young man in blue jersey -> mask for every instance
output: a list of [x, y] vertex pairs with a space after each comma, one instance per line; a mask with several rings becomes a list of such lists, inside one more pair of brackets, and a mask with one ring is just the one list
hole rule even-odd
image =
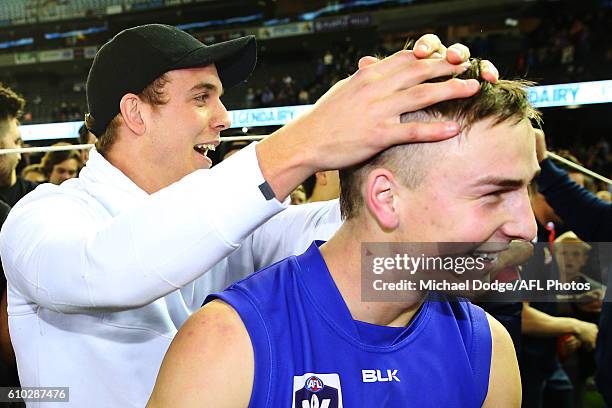
[[[361, 297], [361, 242], [476, 242], [469, 252], [505, 247], [512, 240], [531, 240], [536, 232], [526, 188], [539, 169], [531, 120], [538, 115], [529, 104], [523, 82], [501, 81], [496, 84], [484, 84], [476, 96], [437, 104], [430, 108], [401, 116], [403, 121], [436, 121], [452, 119], [462, 124], [462, 134], [447, 141], [391, 147], [374, 158], [342, 172], [341, 206], [344, 220], [342, 227], [325, 245], [317, 241], [301, 256], [289, 258], [261, 271], [208, 299], [208, 303], [183, 326], [167, 353], [148, 407], [172, 406], [333, 408], [378, 407], [520, 407], [521, 391], [517, 361], [511, 338], [500, 323], [469, 302], [428, 301], [417, 295], [412, 302], [362, 302]], [[465, 75], [477, 79], [477, 63]]]

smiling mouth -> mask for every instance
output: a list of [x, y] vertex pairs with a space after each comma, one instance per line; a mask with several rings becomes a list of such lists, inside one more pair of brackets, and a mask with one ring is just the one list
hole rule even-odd
[[203, 143], [202, 144], [198, 144], [194, 145], [193, 149], [200, 154], [204, 156], [207, 156], [208, 151], [215, 151], [216, 147], [216, 144]]

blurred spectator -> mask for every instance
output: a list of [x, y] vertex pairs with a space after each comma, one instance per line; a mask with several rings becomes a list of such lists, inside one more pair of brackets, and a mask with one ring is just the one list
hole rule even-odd
[[298, 205], [306, 203], [306, 196], [303, 185], [299, 185], [290, 195], [291, 205]]
[[579, 303], [574, 306], [588, 313], [599, 313], [601, 309], [603, 295], [605, 291], [606, 287], [601, 281], [599, 275], [596, 280], [584, 273], [592, 246], [577, 237], [574, 232], [569, 231], [561, 235], [555, 240], [554, 251], [555, 260], [559, 271], [559, 278], [561, 282], [578, 282], [589, 283], [592, 293], [592, 302], [588, 303]]
[[[541, 191], [552, 207], [562, 215], [571, 229], [583, 240], [591, 242], [612, 242], [612, 205], [599, 199], [575, 183], [546, 156], [547, 146], [543, 132], [536, 130], [536, 151], [541, 169], [541, 173], [538, 178]], [[608, 405], [612, 406], [612, 353], [612, 299], [610, 293], [606, 292], [599, 323], [599, 332], [595, 357], [597, 369], [595, 377], [599, 390]], [[607, 255], [609, 259], [604, 259], [601, 264], [605, 266], [610, 266], [611, 261], [609, 251], [602, 251], [602, 255]], [[607, 285], [609, 288], [612, 280], [612, 273], [607, 273]]]
[[21, 175], [23, 179], [37, 183], [43, 183], [47, 180], [40, 164], [32, 164], [27, 166], [22, 170]]
[[[0, 148], [7, 149], [21, 147], [21, 136], [18, 128], [19, 124], [18, 119], [25, 105], [25, 100], [10, 89], [0, 84]], [[15, 205], [17, 201], [35, 188], [37, 184], [23, 179], [16, 174], [16, 168], [22, 156], [18, 153], [4, 154], [0, 156], [0, 199], [11, 207]]]
[[[523, 385], [523, 407], [573, 407], [575, 391], [573, 384], [558, 358], [558, 341], [562, 342], [561, 346], [566, 354], [572, 353], [582, 347], [593, 350], [598, 329], [595, 324], [572, 317], [562, 316], [566, 306], [549, 297], [550, 292], [540, 293], [546, 298], [541, 302], [525, 302], [523, 310], [521, 366], [521, 378]], [[537, 223], [538, 230], [537, 241], [550, 244], [536, 246], [533, 256], [525, 266], [522, 275], [525, 280], [536, 279], [542, 281], [560, 279], [559, 267], [553, 254], [554, 240], [567, 231], [565, 224], [553, 209], [542, 194], [536, 191], [533, 187], [529, 190], [532, 207]]]
[[331, 171], [317, 172], [304, 181], [302, 185], [304, 189], [307, 202], [327, 201], [338, 198], [340, 194], [340, 183], [338, 170], [333, 170]]
[[[559, 280], [566, 283], [573, 282], [590, 285], [590, 290], [578, 290], [564, 296], [560, 301], [558, 310], [562, 315], [597, 324], [602, 306], [602, 301], [606, 287], [601, 283], [600, 273], [596, 280], [584, 273], [592, 246], [581, 240], [572, 232], [568, 232], [556, 238], [554, 255], [559, 272]], [[595, 374], [595, 363], [593, 350], [582, 347], [582, 342], [571, 335], [570, 338], [562, 337], [558, 339], [558, 353], [564, 370], [570, 378], [574, 391], [574, 398], [573, 407], [581, 408], [585, 399], [587, 379]], [[567, 348], [568, 342], [575, 343]]]
[[[49, 182], [58, 185], [68, 179], [76, 177], [82, 165], [82, 161], [81, 156], [77, 150], [67, 150], [65, 151], [51, 151], [46, 153], [41, 163], [43, 171]], [[57, 143], [52, 146], [70, 146], [70, 143]]]

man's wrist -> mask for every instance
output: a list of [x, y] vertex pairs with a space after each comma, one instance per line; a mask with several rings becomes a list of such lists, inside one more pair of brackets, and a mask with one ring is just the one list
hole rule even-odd
[[262, 188], [271, 190], [279, 201], [283, 201], [300, 183], [313, 173], [306, 165], [306, 157], [310, 150], [306, 145], [293, 136], [293, 134], [289, 135], [284, 129], [280, 130], [258, 143], [256, 147], [256, 152], [261, 172], [267, 185]]
[[581, 326], [581, 322], [577, 319], [573, 318], [569, 318], [571, 322], [572, 329], [570, 334], [573, 334], [580, 338]]

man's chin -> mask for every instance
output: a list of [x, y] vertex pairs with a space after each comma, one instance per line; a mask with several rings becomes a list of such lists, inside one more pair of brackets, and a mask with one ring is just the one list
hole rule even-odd
[[208, 157], [194, 151], [195, 156], [195, 160], [194, 164], [195, 169], [208, 169], [212, 167], [212, 160]]

